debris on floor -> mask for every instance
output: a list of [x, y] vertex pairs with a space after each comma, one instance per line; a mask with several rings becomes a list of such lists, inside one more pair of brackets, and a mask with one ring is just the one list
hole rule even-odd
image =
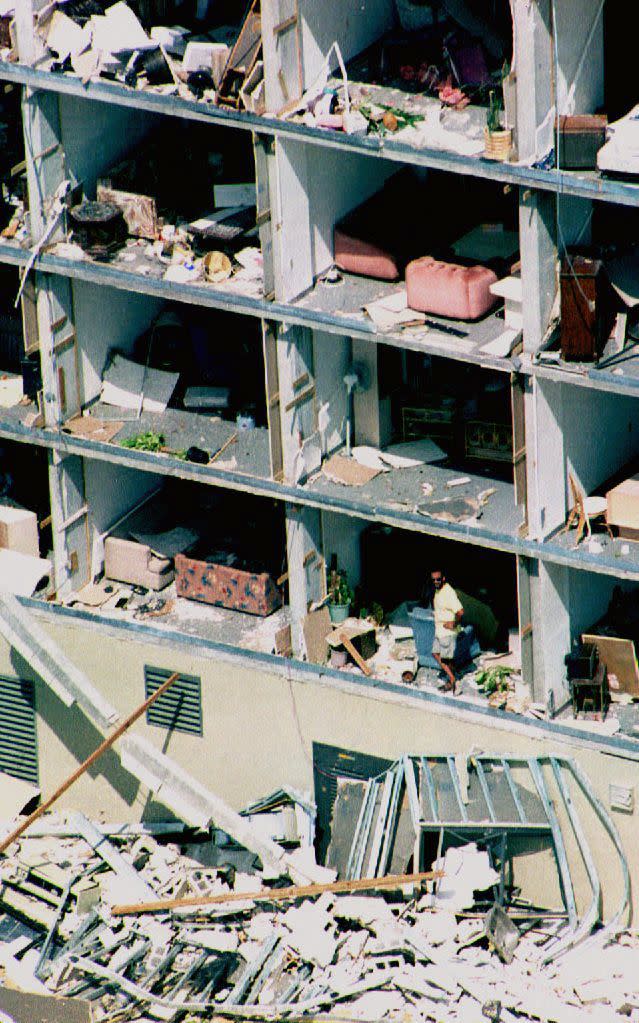
[[[486, 757], [403, 757], [381, 776], [365, 781], [338, 779], [328, 858], [339, 872], [324, 870], [326, 881], [283, 888], [261, 873], [258, 856], [215, 827], [210, 831], [185, 830], [184, 824], [97, 825], [78, 813], [45, 816], [13, 845], [0, 866], [0, 966], [4, 983], [15, 990], [0, 989], [0, 1009], [16, 1020], [40, 1018], [26, 1013], [40, 1011], [45, 1019], [111, 1021], [192, 1020], [215, 1017], [278, 1019], [328, 1013], [344, 1019], [419, 1019], [458, 1023], [472, 1019], [557, 1021], [633, 1019], [639, 1002], [636, 965], [639, 939], [621, 926], [623, 909], [597, 934], [590, 933], [596, 919], [518, 903], [505, 874], [507, 836], [523, 826], [559, 841], [543, 810], [553, 772], [562, 791], [577, 780], [569, 762], [549, 758], [549, 763]], [[249, 831], [314, 860], [316, 809], [308, 796], [284, 787], [242, 811]], [[413, 858], [415, 828], [440, 830], [445, 817], [458, 834], [427, 871], [403, 873], [407, 863], [422, 869], [428, 863]], [[481, 799], [491, 817], [482, 828], [476, 819]]]

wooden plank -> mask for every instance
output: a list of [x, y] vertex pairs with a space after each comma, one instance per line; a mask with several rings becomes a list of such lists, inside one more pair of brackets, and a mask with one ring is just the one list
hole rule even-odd
[[209, 460], [209, 465], [213, 464], [219, 458], [222, 453], [226, 450], [234, 443], [238, 440], [238, 433], [236, 430], [219, 449], [213, 455]]
[[322, 665], [326, 663], [327, 655], [327, 638], [333, 627], [330, 618], [330, 614], [326, 606], [316, 611], [311, 612], [305, 617], [302, 623], [302, 629], [309, 662]]
[[152, 695], [133, 711], [111, 735], [101, 743], [93, 753], [60, 785], [56, 791], [31, 814], [22, 821], [0, 844], [0, 855], [15, 841], [67, 791], [130, 727], [137, 720], [148, 710], [150, 706], [176, 682], [181, 674], [176, 672], [171, 675]]
[[261, 25], [260, 0], [252, 0], [246, 13], [236, 41], [230, 53], [218, 87], [217, 96], [220, 103], [239, 107], [239, 93], [242, 85], [253, 70], [261, 50]]
[[443, 871], [429, 871], [368, 879], [346, 880], [274, 889], [267, 888], [255, 893], [232, 892], [211, 896], [201, 897], [197, 896], [142, 903], [113, 905], [111, 912], [115, 916], [134, 915], [143, 913], [166, 912], [175, 909], [192, 907], [194, 908], [238, 902], [257, 902], [261, 901], [276, 902], [312, 897], [325, 893], [347, 893], [355, 891], [394, 889], [410, 884], [419, 884], [444, 877]]
[[339, 634], [339, 639], [355, 662], [366, 676], [372, 676], [372, 670], [366, 662], [361, 656], [354, 645], [345, 632], [341, 631]]
[[639, 697], [639, 668], [633, 641], [629, 639], [588, 634], [582, 634], [582, 643], [593, 644], [597, 647], [600, 659], [607, 669], [609, 678], [613, 674], [618, 681], [618, 687], [610, 685], [612, 693], [619, 692], [628, 694], [635, 697]]

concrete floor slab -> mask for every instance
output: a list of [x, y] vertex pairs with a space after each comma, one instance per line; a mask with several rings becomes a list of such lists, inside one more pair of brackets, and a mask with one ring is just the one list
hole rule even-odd
[[[376, 329], [372, 321], [363, 311], [364, 306], [402, 290], [404, 286], [403, 282], [389, 282], [343, 273], [338, 283], [332, 284], [320, 279], [311, 290], [292, 303], [297, 308], [317, 313], [343, 323], [345, 334], [367, 332], [373, 340], [399, 344], [404, 347], [471, 361], [505, 371], [512, 370], [511, 360], [482, 350], [505, 333], [505, 322], [498, 310], [473, 323], [427, 314], [428, 325], [381, 332]], [[452, 331], [459, 332], [462, 337], [448, 332]]]
[[193, 445], [212, 455], [237, 433], [237, 438], [220, 456], [220, 463], [235, 458], [238, 471], [262, 478], [270, 478], [270, 454], [268, 428], [258, 427], [248, 430], [238, 430], [236, 424], [212, 415], [205, 415], [168, 407], [163, 413], [142, 412], [138, 418], [134, 412], [103, 404], [98, 400], [89, 411], [90, 415], [98, 419], [124, 421], [124, 425], [112, 442], [117, 445], [126, 439], [148, 431], [160, 434], [165, 438], [165, 446], [170, 452], [185, 451]]

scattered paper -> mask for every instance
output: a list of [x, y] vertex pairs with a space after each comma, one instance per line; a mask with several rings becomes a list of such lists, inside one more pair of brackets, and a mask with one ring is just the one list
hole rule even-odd
[[62, 428], [64, 432], [77, 436], [105, 443], [110, 443], [124, 425], [124, 421], [110, 420], [103, 420], [89, 416], [78, 416], [64, 423]]
[[333, 456], [323, 465], [322, 470], [323, 475], [332, 482], [349, 486], [363, 486], [379, 475], [380, 470], [361, 465], [353, 459], [338, 454]]
[[418, 440], [402, 442], [390, 445], [385, 449], [385, 456], [398, 456], [415, 466], [426, 463], [433, 464], [447, 459], [447, 453], [431, 438], [425, 437]]
[[374, 323], [378, 330], [384, 331], [403, 326], [424, 324], [426, 318], [424, 314], [409, 308], [407, 302], [407, 291], [403, 290], [384, 297], [364, 306], [364, 311]]
[[78, 602], [90, 607], [100, 607], [113, 597], [113, 592], [107, 592], [106, 585], [103, 581], [99, 583], [90, 583], [72, 595], [72, 603]]
[[394, 469], [414, 468], [424, 463], [422, 459], [407, 457], [395, 453], [388, 449], [383, 451], [370, 446], [363, 445], [352, 448], [352, 457], [361, 465], [382, 472], [388, 472]]
[[156, 49], [156, 44], [146, 33], [137, 17], [123, 0], [119, 1], [107, 9], [104, 15], [93, 15], [87, 24], [92, 33], [92, 46], [103, 53], [115, 55], [136, 50]]
[[498, 357], [508, 357], [516, 340], [520, 335], [520, 331], [508, 328], [492, 340], [479, 347], [479, 351]]

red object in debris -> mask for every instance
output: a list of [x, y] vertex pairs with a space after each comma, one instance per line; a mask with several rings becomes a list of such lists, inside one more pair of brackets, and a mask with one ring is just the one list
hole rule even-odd
[[177, 593], [180, 597], [261, 616], [269, 615], [282, 605], [282, 594], [274, 579], [266, 572], [255, 573], [224, 565], [178, 554], [175, 559]]
[[403, 65], [400, 69], [400, 77], [405, 81], [413, 81], [415, 78], [415, 68], [411, 65]]
[[396, 256], [388, 249], [377, 243], [360, 238], [337, 227], [334, 230], [334, 261], [338, 268], [347, 272], [391, 281], [396, 280], [400, 277], [401, 272]]

